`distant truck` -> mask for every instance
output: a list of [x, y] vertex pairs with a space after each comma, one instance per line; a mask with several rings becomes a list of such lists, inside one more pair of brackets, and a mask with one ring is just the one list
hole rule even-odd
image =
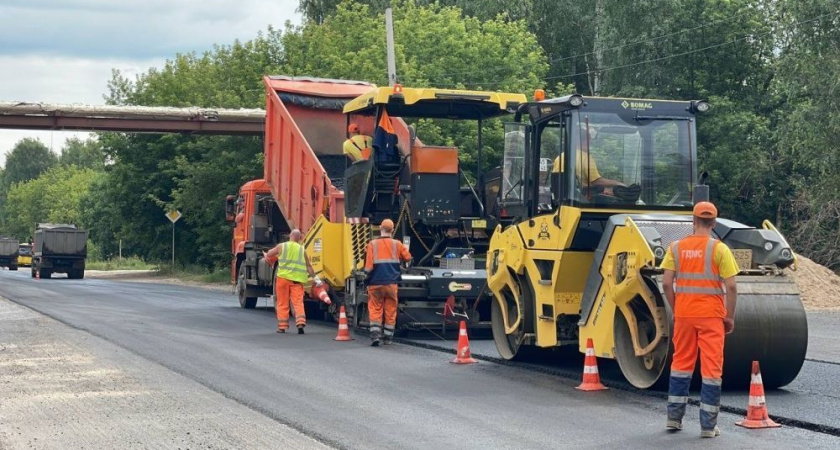
[[32, 243], [21, 243], [19, 246], [18, 267], [30, 267], [32, 263]]
[[79, 230], [75, 225], [67, 224], [38, 223], [36, 227], [34, 238], [34, 249], [31, 270], [32, 277], [49, 278], [55, 273], [66, 273], [69, 279], [82, 279], [84, 276], [88, 231]]
[[10, 268], [8, 269], [14, 271], [18, 270], [18, 261], [19, 241], [11, 238], [0, 238], [0, 266]]

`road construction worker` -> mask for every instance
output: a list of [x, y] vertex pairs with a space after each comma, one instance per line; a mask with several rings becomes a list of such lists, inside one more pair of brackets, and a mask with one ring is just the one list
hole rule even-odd
[[343, 153], [350, 159], [350, 163], [369, 159], [372, 152], [373, 144], [373, 139], [369, 136], [363, 135], [360, 133], [358, 125], [355, 123], [350, 123], [348, 127], [348, 132], [350, 136], [343, 144]]
[[[367, 247], [365, 269], [367, 276], [367, 287], [371, 342], [371, 346], [379, 346], [381, 339], [386, 346], [391, 343], [395, 329], [397, 317], [398, 288], [397, 283], [400, 279], [400, 262], [410, 263], [412, 257], [407, 247], [401, 242], [391, 237], [394, 230], [394, 224], [392, 220], [384, 219], [380, 226], [381, 237], [370, 242]], [[384, 310], [384, 334], [383, 331], [383, 308]]]
[[[589, 128], [589, 139], [581, 138], [580, 148], [575, 154], [575, 175], [577, 180], [577, 184], [581, 189], [600, 188], [604, 188], [607, 195], [612, 195], [611, 189], [616, 186], [624, 186], [624, 183], [603, 177], [598, 169], [595, 159], [590, 153], [590, 141], [594, 141], [598, 133], [594, 128]], [[557, 174], [564, 172], [564, 155], [562, 152], [553, 162], [552, 173]]]
[[306, 325], [306, 319], [303, 302], [304, 286], [310, 276], [316, 284], [321, 284], [313, 269], [301, 243], [304, 235], [297, 229], [291, 231], [289, 241], [281, 243], [264, 254], [265, 258], [270, 262], [277, 259], [276, 278], [274, 283], [275, 307], [278, 324], [277, 333], [285, 333], [289, 327], [290, 301], [293, 306], [295, 313], [295, 321], [299, 334], [304, 334], [304, 329]]
[[711, 236], [717, 217], [717, 208], [711, 202], [698, 202], [693, 209], [694, 234], [671, 244], [661, 264], [664, 270], [663, 283], [664, 291], [674, 315], [674, 353], [671, 367], [666, 429], [674, 431], [682, 429], [682, 422], [688, 398], [691, 379], [699, 353], [702, 382], [700, 398], [701, 437], [711, 438], [721, 434], [716, 422], [720, 406], [725, 334], [733, 332], [737, 293], [735, 277], [739, 272], [739, 267], [730, 249], [725, 245]]

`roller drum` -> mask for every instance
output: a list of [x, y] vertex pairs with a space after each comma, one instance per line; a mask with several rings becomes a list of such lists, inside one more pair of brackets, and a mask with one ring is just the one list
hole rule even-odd
[[766, 388], [775, 388], [785, 386], [795, 379], [803, 365], [807, 350], [808, 334], [807, 320], [797, 287], [789, 277], [738, 277], [738, 297], [735, 320], [735, 331], [726, 337], [724, 365], [724, 385], [730, 388], [747, 387], [750, 381], [751, 363], [754, 359], [760, 362], [763, 383]]

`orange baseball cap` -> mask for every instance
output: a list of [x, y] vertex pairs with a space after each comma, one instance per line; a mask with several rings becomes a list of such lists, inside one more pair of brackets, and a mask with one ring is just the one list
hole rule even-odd
[[359, 132], [359, 128], [357, 124], [355, 123], [350, 123], [348, 127], [348, 132], [351, 133]]
[[697, 217], [704, 218], [716, 218], [718, 214], [717, 209], [711, 202], [704, 201], [696, 204], [693, 209], [693, 215]]
[[390, 219], [384, 219], [381, 224], [379, 228], [385, 229], [389, 231], [393, 231], [394, 229], [394, 222]]

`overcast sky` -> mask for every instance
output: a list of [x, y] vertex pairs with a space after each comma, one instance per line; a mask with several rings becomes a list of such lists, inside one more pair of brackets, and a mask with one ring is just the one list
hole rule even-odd
[[[130, 77], [162, 64], [177, 53], [210, 50], [214, 44], [230, 44], [236, 39], [248, 40], [269, 26], [282, 27], [287, 20], [297, 23], [301, 20], [296, 10], [298, 0], [0, 0], [0, 101], [102, 104], [112, 69], [118, 69]], [[22, 137], [35, 136], [58, 153], [67, 137], [86, 133], [0, 130], [0, 163], [4, 163], [6, 154]]]

